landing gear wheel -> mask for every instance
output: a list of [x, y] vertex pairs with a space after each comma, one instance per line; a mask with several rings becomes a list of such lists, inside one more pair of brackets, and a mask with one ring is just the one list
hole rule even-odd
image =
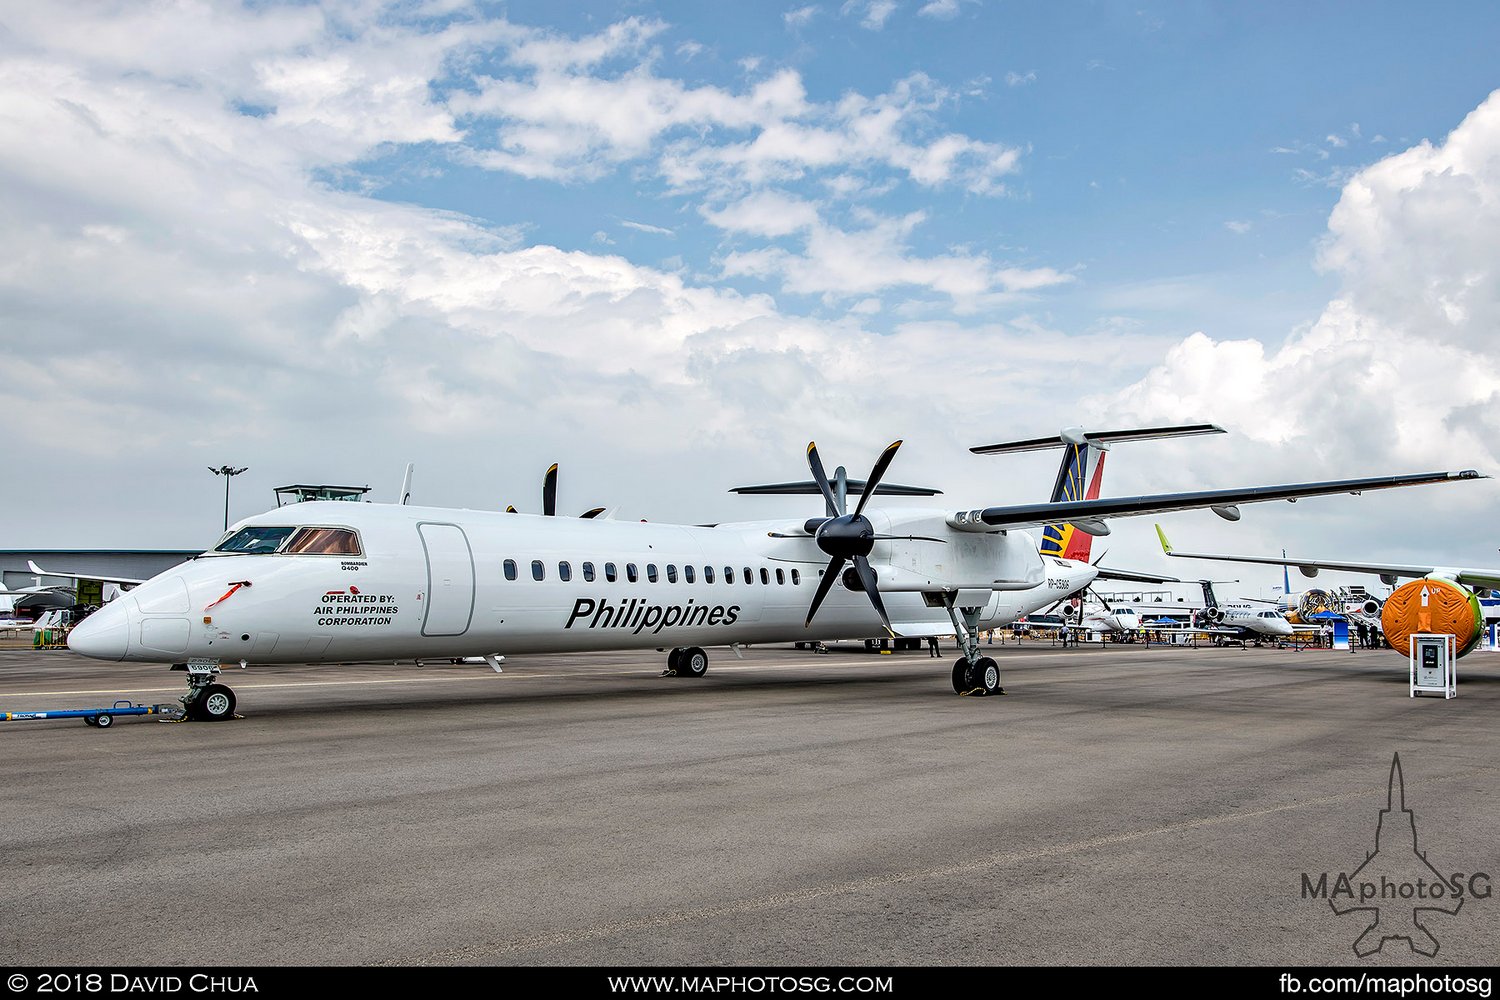
[[679, 670], [681, 655], [683, 651], [681, 647], [670, 649], [667, 659], [667, 673], [676, 674]]
[[101, 713], [92, 719], [92, 723], [95, 727], [103, 729], [112, 726], [113, 720], [112, 715], [105, 713]]
[[1004, 693], [1000, 684], [1000, 671], [997, 663], [994, 659], [987, 657], [981, 657], [974, 665], [970, 673], [970, 677], [973, 685], [971, 689], [981, 689], [983, 694], [992, 695]]
[[969, 664], [966, 659], [960, 657], [954, 664], [952, 674], [952, 684], [956, 693], [963, 694], [972, 689], [972, 685], [968, 681]]
[[209, 684], [188, 706], [188, 718], [198, 721], [222, 721], [233, 717], [236, 700], [234, 694], [228, 687], [217, 684]]
[[681, 650], [677, 659], [676, 670], [678, 676], [699, 678], [705, 675], [708, 668], [708, 654], [699, 647], [689, 647]]

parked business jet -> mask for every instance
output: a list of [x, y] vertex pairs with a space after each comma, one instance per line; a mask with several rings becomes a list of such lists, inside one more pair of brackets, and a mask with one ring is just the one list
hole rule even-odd
[[709, 664], [705, 647], [805, 639], [815, 617], [820, 638], [861, 638], [882, 630], [894, 635], [947, 620], [964, 650], [952, 671], [956, 691], [1001, 694], [999, 664], [981, 654], [978, 633], [1081, 590], [1100, 572], [1089, 564], [1041, 554], [1028, 528], [1083, 520], [1102, 528], [1105, 518], [1209, 507], [1238, 518], [1237, 504], [1480, 478], [1469, 471], [1117, 498], [1011, 505], [959, 511], [866, 508], [902, 442], [896, 441], [879, 456], [851, 514], [827, 477], [815, 445], [807, 446], [807, 463], [827, 508], [823, 517], [700, 526], [553, 517], [390, 504], [309, 501], [241, 520], [215, 548], [142, 584], [86, 619], [68, 637], [72, 650], [107, 660], [186, 662], [190, 689], [183, 701], [193, 719], [228, 719], [236, 706], [231, 689], [214, 681], [223, 663], [329, 662], [483, 656], [498, 670], [498, 654], [671, 647], [668, 668], [678, 676], [703, 676]]

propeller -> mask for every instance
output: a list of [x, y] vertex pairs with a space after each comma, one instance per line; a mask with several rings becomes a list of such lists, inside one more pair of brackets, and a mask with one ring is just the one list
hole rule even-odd
[[[553, 463], [548, 469], [544, 476], [542, 494], [544, 516], [556, 516], [556, 505], [558, 475], [559, 467], [558, 463]], [[581, 519], [593, 519], [604, 513], [608, 509], [604, 507], [594, 507], [579, 515]], [[508, 505], [505, 509], [507, 513], [519, 513], [515, 505]]]
[[805, 627], [809, 626], [834, 583], [841, 575], [845, 562], [852, 562], [861, 585], [888, 633], [894, 635], [890, 620], [878, 591], [876, 575], [867, 558], [877, 537], [872, 524], [862, 513], [902, 443], [899, 439], [886, 448], [874, 465], [853, 514], [844, 513], [845, 507], [829, 480], [814, 443], [810, 441], [807, 450], [809, 468], [825, 500], [830, 516], [820, 519], [810, 519], [805, 526], [820, 549], [831, 557], [816, 590], [807, 615]]

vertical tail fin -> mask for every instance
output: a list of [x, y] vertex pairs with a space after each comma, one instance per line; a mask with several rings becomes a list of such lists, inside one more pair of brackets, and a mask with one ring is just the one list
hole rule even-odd
[[[1097, 499], [1100, 494], [1104, 463], [1107, 453], [1086, 443], [1064, 446], [1062, 459], [1050, 499], [1054, 502], [1066, 500]], [[1077, 529], [1072, 523], [1046, 526], [1039, 551], [1043, 554], [1086, 562], [1090, 561], [1092, 535]]]
[[1210, 610], [1217, 608], [1218, 604], [1213, 590], [1212, 581], [1206, 580], [1201, 580], [1200, 583], [1202, 587], [1205, 607], [1205, 609]]
[[[1063, 457], [1050, 499], [1054, 502], [1099, 498], [1105, 456], [1111, 445], [1124, 441], [1139, 441], [1225, 433], [1223, 428], [1212, 424], [1187, 424], [1168, 426], [1102, 431], [1087, 431], [1082, 426], [1066, 428], [1056, 435], [1010, 441], [972, 447], [970, 451], [976, 454], [993, 455], [1063, 448]], [[1046, 526], [1040, 548], [1041, 554], [1089, 562], [1092, 535], [1072, 524]]]

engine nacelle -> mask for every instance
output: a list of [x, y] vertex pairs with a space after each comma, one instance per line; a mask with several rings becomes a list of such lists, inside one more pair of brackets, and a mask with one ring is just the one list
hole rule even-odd
[[1225, 616], [1224, 611], [1220, 608], [1215, 607], [1207, 609], [1206, 615], [1208, 622], [1216, 624], [1222, 622]]
[[1434, 578], [1424, 578], [1407, 583], [1396, 590], [1386, 600], [1381, 611], [1381, 624], [1386, 639], [1394, 650], [1405, 655], [1409, 648], [1409, 636], [1419, 633], [1453, 634], [1459, 656], [1463, 656], [1477, 645], [1483, 633], [1484, 619], [1481, 606], [1475, 594], [1451, 581]]

